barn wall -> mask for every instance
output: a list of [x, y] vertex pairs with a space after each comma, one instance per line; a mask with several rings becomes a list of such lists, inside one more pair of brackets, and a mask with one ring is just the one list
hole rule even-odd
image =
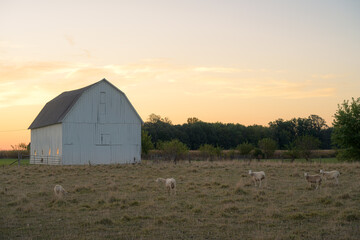
[[141, 160], [141, 120], [136, 113], [126, 98], [124, 94], [105, 82], [101, 82], [91, 88], [83, 94], [65, 118], [63, 122], [63, 164], [85, 164], [90, 163], [95, 164], [126, 163]]
[[61, 124], [53, 125], [41, 128], [31, 130], [30, 161], [31, 164], [61, 164], [62, 154], [62, 128]]

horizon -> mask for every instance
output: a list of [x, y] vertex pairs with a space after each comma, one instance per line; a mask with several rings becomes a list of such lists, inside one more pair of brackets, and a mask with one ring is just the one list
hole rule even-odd
[[130, 2], [116, 1], [65, 1], [57, 3], [39, 0], [29, 2], [20, 0], [6, 1], [0, 3], [0, 117], [0, 150], [11, 149], [11, 145], [30, 142], [30, 131], [26, 130], [45, 104], [63, 92], [85, 87], [104, 78], [125, 93], [145, 123], [151, 113], [169, 118], [175, 124], [184, 124], [190, 116], [205, 122], [238, 123], [246, 126], [255, 125], [267, 126], [269, 122], [279, 119], [306, 118], [313, 114], [322, 118], [332, 127], [333, 117], [340, 103], [360, 96], [360, 70], [358, 66], [360, 59], [360, 2], [354, 0], [340, 1], [330, 0], [291, 2], [277, 0], [263, 1], [170, 1], [161, 0], [151, 1], [135, 0]]

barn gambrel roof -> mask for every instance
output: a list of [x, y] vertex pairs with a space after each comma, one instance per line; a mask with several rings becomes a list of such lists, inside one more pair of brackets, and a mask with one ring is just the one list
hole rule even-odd
[[125, 94], [108, 81], [105, 78], [100, 81], [83, 88], [71, 91], [67, 91], [62, 93], [47, 103], [43, 108], [29, 127], [28, 129], [34, 129], [43, 127], [55, 124], [61, 123], [69, 111], [70, 111], [82, 94], [92, 87], [99, 83], [104, 81], [124, 95], [127, 100], [139, 118], [142, 124], [143, 122], [141, 118], [133, 107], [129, 100], [127, 98]]

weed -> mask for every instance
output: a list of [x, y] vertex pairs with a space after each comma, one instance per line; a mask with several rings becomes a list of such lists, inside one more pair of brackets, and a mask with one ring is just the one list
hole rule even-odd
[[110, 225], [114, 224], [112, 223], [114, 222], [110, 219], [108, 218], [104, 218], [100, 220], [95, 222], [95, 224]]

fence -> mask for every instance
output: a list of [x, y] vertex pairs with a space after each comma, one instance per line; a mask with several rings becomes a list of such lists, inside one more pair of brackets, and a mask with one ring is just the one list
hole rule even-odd
[[[186, 160], [190, 161], [199, 160], [233, 160], [237, 159], [241, 160], [248, 160], [250, 157], [242, 155], [237, 151], [233, 150], [223, 150], [220, 155], [213, 155], [205, 154], [198, 150], [191, 150], [187, 153], [182, 155], [183, 156], [178, 156], [178, 160]], [[156, 161], [169, 160], [169, 156], [168, 156], [159, 150], [150, 150], [147, 155], [142, 155], [142, 159], [144, 159]], [[336, 150], [312, 150], [312, 158], [334, 158], [336, 155]], [[289, 159], [286, 155], [286, 150], [276, 150], [274, 154], [271, 158], [274, 159]]]
[[52, 165], [62, 165], [62, 160], [61, 156], [44, 156], [30, 155], [30, 164], [35, 164]]

